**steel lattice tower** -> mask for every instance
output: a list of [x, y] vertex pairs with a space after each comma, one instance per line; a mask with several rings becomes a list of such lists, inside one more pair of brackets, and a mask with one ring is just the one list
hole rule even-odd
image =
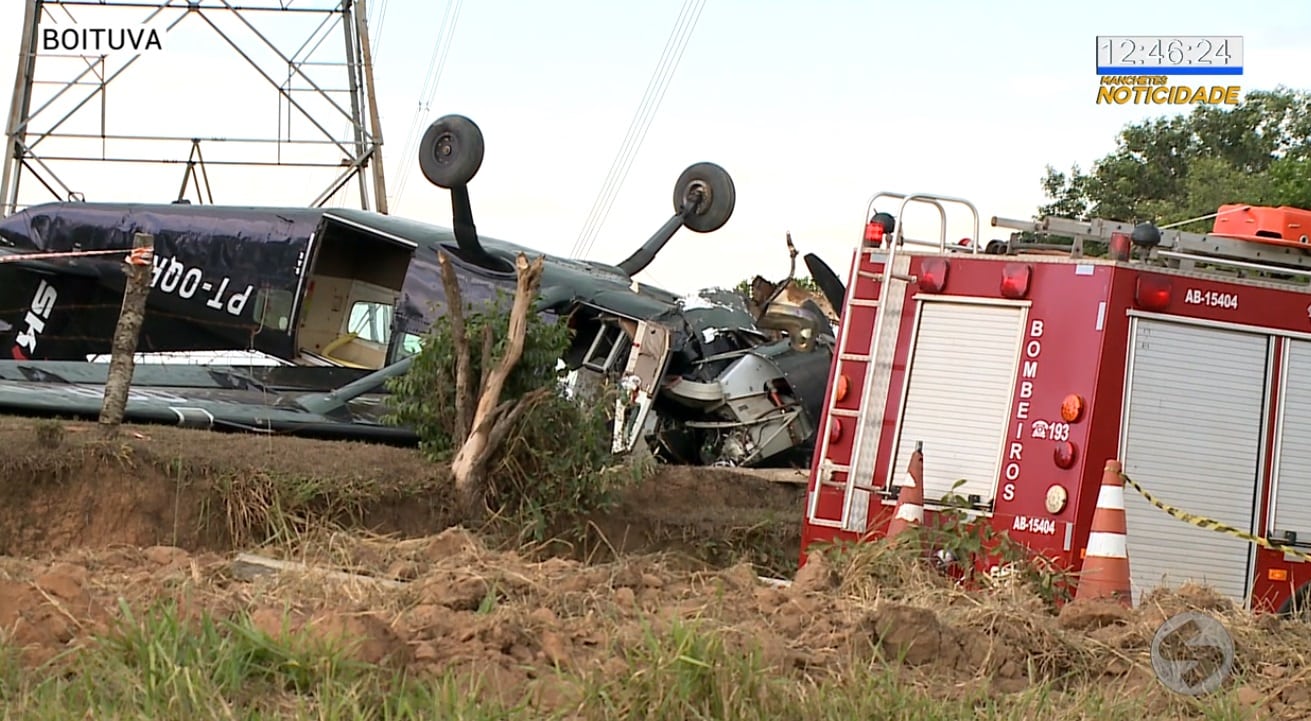
[[[184, 199], [192, 191], [196, 203], [213, 203], [216, 187], [224, 203], [263, 204], [247, 179], [306, 191], [302, 203], [320, 207], [358, 186], [358, 207], [387, 212], [379, 126], [364, 0], [24, 0], [25, 12], [0, 185], [0, 216], [42, 201], [109, 199], [154, 202]], [[164, 50], [70, 51], [48, 42], [49, 28], [156, 28]], [[175, 198], [132, 196], [132, 181], [116, 172], [96, 180], [76, 177], [92, 164], [116, 168], [129, 167], [158, 184], [160, 172], [182, 182]], [[208, 42], [223, 48], [188, 66], [187, 51]], [[202, 109], [200, 101], [174, 99], [185, 92], [202, 93], [213, 87], [214, 108]], [[210, 186], [210, 175], [233, 169], [259, 173]], [[159, 79], [115, 95], [117, 88], [132, 84], [135, 75], [159, 74]], [[219, 54], [242, 69], [219, 73], [213, 58]], [[235, 111], [236, 122], [218, 126], [218, 110]]]

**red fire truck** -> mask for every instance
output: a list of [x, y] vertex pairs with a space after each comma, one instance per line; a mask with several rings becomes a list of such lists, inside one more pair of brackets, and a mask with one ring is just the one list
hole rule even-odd
[[[942, 228], [936, 244], [907, 240], [901, 221], [886, 238], [875, 227], [853, 254], [827, 396], [808, 487], [802, 546], [822, 541], [878, 537], [884, 532], [895, 502], [894, 479], [905, 473], [911, 452], [922, 442], [926, 523], [931, 523], [947, 492], [968, 498], [968, 511], [990, 519], [991, 526], [1074, 571], [1080, 567], [1106, 461], [1118, 458], [1126, 474], [1163, 503], [1272, 541], [1280, 551], [1178, 520], [1126, 487], [1127, 540], [1135, 602], [1152, 587], [1200, 581], [1254, 610], [1285, 611], [1311, 594], [1311, 565], [1301, 559], [1311, 541], [1311, 286], [1311, 211], [1231, 205], [1220, 207], [1211, 233], [1203, 235], [1110, 221], [992, 219], [992, 226], [1073, 239], [1063, 247], [1013, 240], [979, 248], [979, 212], [965, 200], [921, 194], [880, 193], [870, 200], [865, 219], [891, 203], [899, 221], [908, 207], [936, 207]], [[947, 242], [947, 207], [968, 209], [976, 230], [967, 246]], [[1108, 257], [1083, 257], [1083, 243], [1092, 240], [1109, 243]]]

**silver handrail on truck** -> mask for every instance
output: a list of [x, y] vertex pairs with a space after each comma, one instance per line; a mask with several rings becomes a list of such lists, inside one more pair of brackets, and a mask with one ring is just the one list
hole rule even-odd
[[938, 210], [941, 222], [940, 228], [939, 251], [943, 253], [947, 252], [947, 214], [943, 203], [952, 203], [965, 206], [971, 213], [974, 231], [971, 237], [971, 252], [979, 253], [980, 216], [976, 207], [969, 201], [962, 198], [925, 193], [917, 193], [905, 194], [882, 191], [871, 197], [867, 204], [867, 208], [862, 224], [868, 223], [874, 212], [875, 203], [882, 198], [901, 199], [901, 203], [897, 214], [894, 218], [893, 245], [898, 245], [904, 242], [904, 218], [907, 207], [913, 202], [922, 202], [933, 206]]

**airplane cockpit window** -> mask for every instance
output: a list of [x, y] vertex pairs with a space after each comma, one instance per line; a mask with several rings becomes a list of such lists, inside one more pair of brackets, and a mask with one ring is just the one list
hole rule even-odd
[[264, 328], [271, 328], [280, 331], [284, 331], [288, 329], [293, 301], [293, 293], [284, 290], [262, 289], [255, 296], [253, 311], [254, 319]]
[[403, 338], [402, 345], [403, 353], [407, 356], [414, 355], [420, 352], [422, 348], [422, 336], [410, 333], [406, 333]]
[[359, 340], [386, 346], [390, 338], [393, 308], [390, 304], [366, 301], [359, 301], [352, 306], [348, 324], [348, 332], [355, 335]]
[[421, 351], [423, 343], [423, 339], [420, 335], [412, 333], [404, 333], [401, 338], [400, 342], [393, 351], [393, 357], [388, 361], [394, 363], [417, 354]]

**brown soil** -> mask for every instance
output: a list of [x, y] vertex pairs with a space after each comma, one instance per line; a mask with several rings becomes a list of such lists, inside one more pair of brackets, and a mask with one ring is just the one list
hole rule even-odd
[[[412, 450], [367, 444], [206, 432], [165, 427], [126, 427], [116, 443], [99, 442], [94, 424], [0, 418], [0, 555], [39, 555], [83, 547], [170, 545], [193, 551], [220, 551], [260, 544], [283, 533], [285, 523], [300, 529], [332, 525], [405, 538], [434, 534], [456, 522], [449, 504], [449, 476]], [[725, 469], [664, 467], [620, 497], [618, 507], [587, 519], [589, 532], [570, 554], [594, 560], [613, 558], [615, 553], [673, 552], [696, 565], [729, 565], [745, 557], [772, 574], [794, 567], [798, 558], [803, 487]]]
[[[239, 573], [229, 556], [163, 547], [73, 551], [54, 558], [0, 560], [0, 624], [29, 666], [49, 662], [82, 640], [113, 627], [120, 599], [137, 613], [163, 600], [175, 602], [187, 618], [203, 610], [221, 618], [248, 613], [254, 626], [276, 637], [300, 630], [299, 643], [347, 643], [349, 653], [363, 661], [403, 668], [411, 674], [477, 674], [487, 684], [482, 692], [505, 701], [540, 692], [547, 707], [568, 703], [571, 689], [548, 686], [554, 668], [624, 678], [649, 632], [667, 633], [677, 624], [694, 623], [715, 633], [730, 649], [763, 648], [763, 661], [774, 673], [816, 679], [841, 672], [848, 664], [895, 663], [907, 668], [907, 679], [949, 696], [982, 685], [997, 694], [1017, 693], [1036, 682], [1074, 683], [1122, 689], [1142, 696], [1145, 714], [1156, 718], [1177, 701], [1153, 682], [1147, 652], [1164, 611], [1203, 609], [1222, 615], [1234, 635], [1251, 698], [1281, 719], [1311, 713], [1306, 684], [1311, 670], [1296, 665], [1290, 651], [1311, 648], [1311, 628], [1267, 617], [1251, 621], [1202, 588], [1160, 595], [1136, 609], [1075, 602], [1058, 615], [1045, 612], [1012, 588], [967, 595], [943, 585], [925, 584], [912, 592], [885, 587], [876, 597], [851, 591], [848, 568], [809, 574], [786, 589], [765, 584], [746, 564], [705, 572], [678, 571], [659, 556], [638, 556], [611, 564], [589, 564], [558, 558], [534, 562], [514, 553], [489, 551], [476, 536], [456, 527], [430, 537], [397, 542], [338, 536], [297, 554], [317, 570], [259, 574]], [[347, 568], [368, 575], [326, 578], [320, 570]]]
[[[644, 661], [634, 654], [651, 634], [694, 622], [734, 649], [761, 648], [764, 662], [776, 674], [819, 680], [856, 664], [889, 663], [905, 667], [907, 680], [947, 697], [981, 688], [1007, 695], [1041, 682], [1114, 688], [1143, 699], [1144, 718], [1170, 712], [1176, 702], [1152, 677], [1148, 652], [1155, 627], [1176, 610], [1201, 609], [1222, 617], [1234, 637], [1246, 698], [1276, 718], [1311, 717], [1311, 670], [1295, 660], [1311, 657], [1311, 626], [1244, 614], [1203, 588], [1154, 595], [1132, 610], [1109, 604], [1076, 602], [1055, 613], [1017, 582], [969, 593], [878, 545], [832, 562], [819, 552], [788, 588], [761, 580], [762, 569], [794, 567], [802, 489], [725, 469], [666, 468], [624, 496], [616, 512], [594, 518], [595, 536], [574, 559], [494, 549], [480, 536], [450, 525], [446, 477], [408, 450], [354, 444], [213, 434], [158, 427], [126, 429], [121, 443], [100, 444], [89, 426], [0, 418], [0, 639], [19, 649], [25, 664], [63, 663], [63, 652], [114, 627], [125, 607], [137, 615], [167, 600], [185, 617], [249, 615], [252, 624], [274, 636], [298, 629], [321, 641], [350, 640], [354, 656], [419, 674], [476, 673], [487, 683], [482, 693], [508, 701], [532, 693], [544, 709], [566, 707], [578, 692], [550, 674], [555, 667], [625, 679]], [[236, 552], [249, 549], [316, 569], [251, 574], [251, 565], [233, 563]], [[285, 510], [302, 533], [296, 543], [260, 543], [281, 526], [258, 513]]]
[[283, 521], [260, 516], [274, 507], [299, 515], [286, 522], [300, 526], [315, 521], [351, 525], [386, 533], [431, 533], [452, 522], [445, 500], [447, 481], [444, 471], [422, 461], [413, 451], [374, 445], [203, 432], [163, 427], [125, 427], [117, 442], [100, 441], [94, 424], [0, 418], [0, 553], [8, 555], [42, 554], [77, 547], [166, 544], [193, 550], [217, 550], [265, 540]]
[[616, 509], [588, 518], [595, 532], [581, 557], [596, 560], [641, 553], [664, 552], [680, 558], [721, 567], [745, 560], [754, 564], [763, 573], [790, 577], [799, 560], [801, 519], [804, 511], [805, 487], [801, 484], [768, 480], [749, 471], [710, 467], [666, 467], [623, 495]]

